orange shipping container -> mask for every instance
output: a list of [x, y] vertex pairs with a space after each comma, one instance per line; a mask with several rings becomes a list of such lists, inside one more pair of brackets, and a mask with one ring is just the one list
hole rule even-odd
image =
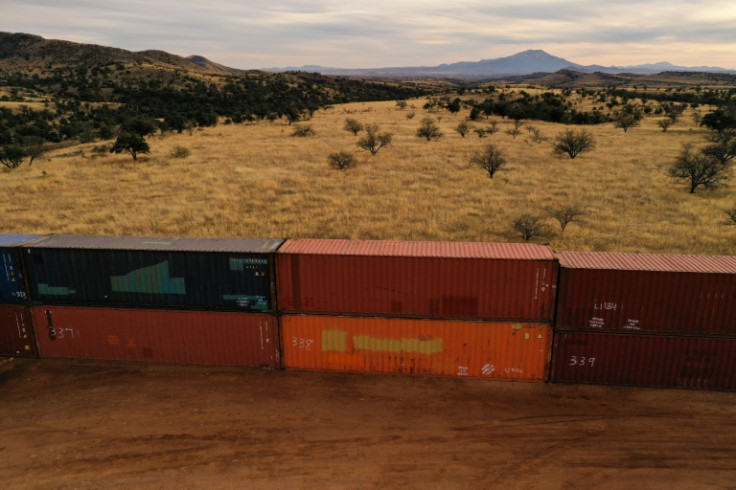
[[553, 331], [550, 326], [538, 324], [474, 322], [363, 317], [345, 317], [288, 315], [280, 317], [282, 332], [282, 360], [286, 368], [439, 376], [451, 376], [494, 379], [541, 381], [546, 379]]

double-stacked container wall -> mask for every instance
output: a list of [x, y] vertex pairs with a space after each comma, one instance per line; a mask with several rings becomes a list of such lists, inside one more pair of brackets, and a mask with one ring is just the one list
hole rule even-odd
[[19, 247], [39, 237], [27, 235], [0, 235], [0, 355], [37, 357], [37, 349], [28, 306], [28, 296]]
[[561, 268], [552, 374], [552, 381], [604, 383], [655, 386], [708, 387], [728, 389], [733, 388], [733, 367], [728, 360], [736, 338], [736, 257], [715, 257], [579, 252], [562, 252], [557, 254]]
[[282, 242], [275, 240], [53, 236], [31, 243], [25, 250], [36, 331], [41, 356], [259, 366], [278, 366], [278, 337], [274, 298], [272, 254]]
[[554, 257], [548, 248], [529, 244], [508, 244], [297, 239], [286, 241], [277, 254], [277, 280], [283, 349], [283, 364], [288, 368], [532, 380], [543, 380], [549, 360], [557, 273]]

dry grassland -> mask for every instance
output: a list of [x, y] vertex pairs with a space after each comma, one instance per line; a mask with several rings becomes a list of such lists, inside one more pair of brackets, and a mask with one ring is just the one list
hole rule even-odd
[[[723, 189], [689, 194], [687, 186], [666, 176], [683, 142], [705, 143], [705, 131], [693, 124], [689, 111], [667, 132], [661, 131], [654, 116], [626, 133], [610, 124], [584, 127], [596, 136], [597, 149], [574, 160], [553, 156], [551, 142], [532, 143], [526, 130], [516, 139], [503, 131], [512, 123], [498, 119], [499, 133], [480, 139], [473, 133], [462, 139], [453, 129], [468, 115], [467, 109], [454, 116], [445, 111], [431, 115], [420, 109], [426, 100], [409, 101], [418, 109], [399, 110], [393, 102], [338, 105], [317, 113], [309, 123], [317, 135], [301, 138], [290, 136], [293, 128], [282, 122], [219, 126], [193, 132], [150, 138], [151, 153], [134, 162], [131, 157], [93, 150], [98, 143], [58, 150], [32, 165], [0, 173], [0, 192], [5, 206], [0, 225], [1, 232], [249, 237], [314, 237], [421, 240], [520, 241], [511, 229], [512, 220], [522, 213], [544, 214], [546, 209], [576, 203], [585, 210], [584, 222], [570, 224], [562, 235], [555, 220], [547, 219], [556, 236], [541, 240], [560, 250], [581, 250], [709, 254], [736, 254], [736, 228], [723, 225], [726, 210], [736, 205], [734, 179]], [[364, 123], [376, 123], [394, 135], [392, 144], [373, 156], [356, 148], [357, 137], [342, 129], [347, 116]], [[489, 142], [504, 149], [509, 164], [491, 180], [483, 170], [469, 165], [471, 156]], [[414, 135], [422, 119], [427, 116], [440, 119], [444, 137], [430, 143]], [[360, 165], [342, 172], [328, 167], [327, 155], [342, 150], [355, 152]], [[565, 129], [563, 125], [531, 121], [549, 140]], [[191, 150], [187, 158], [172, 158], [171, 151], [180, 146]]]

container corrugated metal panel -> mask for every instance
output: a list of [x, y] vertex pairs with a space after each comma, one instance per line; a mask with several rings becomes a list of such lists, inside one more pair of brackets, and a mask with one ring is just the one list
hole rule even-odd
[[37, 351], [32, 324], [30, 311], [28, 307], [22, 306], [0, 305], [0, 355], [12, 356], [37, 357]]
[[736, 273], [730, 272], [730, 258], [705, 258], [701, 260], [685, 257], [676, 259], [671, 256], [650, 256], [631, 254], [566, 253], [559, 254], [561, 266], [556, 324], [557, 330], [579, 330], [628, 333], [654, 333], [705, 336], [736, 336]]
[[279, 239], [220, 238], [149, 237], [127, 236], [96, 236], [74, 235], [50, 235], [41, 237], [32, 241], [31, 246], [38, 248], [125, 250], [170, 251], [228, 252], [249, 253], [271, 253], [277, 250], [284, 241]]
[[32, 312], [40, 357], [144, 361], [172, 363], [279, 367], [278, 352], [277, 323], [275, 315], [193, 311], [66, 307], [60, 306], [33, 306]]
[[280, 316], [282, 339], [282, 359], [285, 368], [435, 376], [452, 376], [510, 380], [543, 381], [546, 376], [550, 354], [552, 330], [550, 326], [535, 324], [494, 323], [364, 317], [339, 317], [304, 315]]
[[569, 268], [586, 269], [649, 271], [711, 273], [736, 274], [736, 256], [703, 256], [681, 255], [651, 254], [616, 253], [594, 252], [558, 252], [556, 255], [562, 267]]
[[701, 388], [731, 390], [736, 389], [736, 340], [652, 335], [632, 335], [568, 332], [556, 332], [551, 379], [556, 382], [586, 383], [664, 387]]
[[21, 265], [19, 252], [17, 248], [38, 238], [36, 235], [14, 235], [0, 234], [0, 303], [6, 303], [21, 304], [27, 302], [27, 293]]
[[367, 240], [311, 239], [289, 239], [278, 249], [282, 253], [331, 255], [388, 256], [417, 257], [477, 258], [504, 259], [553, 260], [554, 255], [549, 247], [534, 244], [465, 242], [426, 242]]
[[[504, 259], [493, 253], [481, 254], [477, 248], [474, 252], [439, 255], [438, 249], [431, 249], [438, 255], [422, 255], [415, 250], [412, 255], [391, 254], [389, 246], [382, 242], [351, 248], [351, 253], [333, 253], [336, 246], [348, 246], [346, 241], [301, 240], [286, 242], [276, 255], [279, 308], [281, 312], [377, 315], [466, 319], [502, 320], [551, 323], [553, 319], [558, 267], [551, 254], [540, 253], [531, 258], [513, 258], [507, 253]], [[367, 247], [387, 253], [359, 255]], [[460, 247], [473, 244], [451, 244]]]
[[273, 273], [272, 254], [261, 254], [234, 252], [220, 252], [57, 248], [37, 248], [34, 244], [25, 249], [26, 261], [31, 299], [37, 304], [51, 304], [146, 307], [222, 309], [249, 311], [270, 311], [274, 310], [272, 281]]

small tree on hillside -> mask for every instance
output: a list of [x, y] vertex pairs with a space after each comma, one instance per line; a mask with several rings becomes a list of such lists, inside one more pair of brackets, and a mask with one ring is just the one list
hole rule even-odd
[[493, 178], [494, 174], [503, 168], [506, 163], [505, 157], [502, 151], [493, 145], [487, 145], [484, 149], [475, 154], [471, 159], [471, 164], [481, 167], [488, 172], [489, 178]]
[[642, 118], [642, 113], [638, 108], [630, 104], [626, 104], [622, 110], [615, 113], [615, 123], [616, 127], [621, 128], [626, 132], [632, 127], [639, 125]]
[[428, 141], [434, 140], [438, 140], [443, 134], [440, 129], [438, 124], [435, 120], [429, 117], [423, 119], [421, 124], [416, 133], [417, 137], [425, 138]]
[[730, 161], [736, 157], [736, 135], [732, 135], [727, 132], [723, 132], [714, 139], [714, 143], [703, 148], [702, 152], [703, 154], [716, 160], [723, 165], [725, 165]]
[[448, 103], [446, 107], [447, 107], [448, 111], [454, 114], [460, 111], [462, 107], [462, 103], [460, 99], [459, 98], [455, 98], [454, 100]]
[[150, 153], [150, 148], [146, 141], [140, 136], [136, 134], [124, 133], [117, 137], [117, 139], [110, 151], [112, 153], [129, 153], [132, 157], [135, 162], [139, 153]]
[[311, 125], [307, 124], [296, 124], [293, 130], [291, 136], [298, 137], [305, 137], [312, 136], [316, 134]]
[[365, 126], [366, 135], [359, 140], [357, 144], [359, 148], [369, 151], [374, 156], [380, 149], [390, 144], [392, 140], [392, 134], [387, 132], [378, 134], [379, 126], [376, 124], [369, 124]]
[[514, 139], [522, 133], [521, 129], [522, 123], [519, 119], [514, 121], [514, 126], [506, 130], [506, 133], [510, 135]]
[[12, 169], [16, 168], [21, 165], [23, 160], [28, 154], [26, 150], [22, 147], [17, 145], [7, 145], [9, 146], [0, 147], [0, 163], [6, 167]]
[[711, 189], [716, 188], [723, 184], [726, 179], [725, 167], [713, 158], [700, 152], [694, 150], [692, 144], [684, 144], [681, 152], [674, 164], [669, 168], [669, 174], [671, 177], [688, 181], [690, 188], [690, 193], [695, 193], [696, 188], [701, 186], [707, 189]]
[[454, 130], [464, 138], [469, 132], [472, 128], [471, 127], [467, 122], [468, 121], [464, 121], [460, 123], [459, 123], [457, 127]]
[[661, 128], [663, 132], [667, 132], [669, 127], [673, 124], [671, 119], [667, 118], [666, 119], [662, 119], [658, 121], [658, 124], [660, 128]]
[[355, 119], [351, 118], [347, 118], [345, 121], [344, 130], [351, 132], [356, 135], [363, 130], [363, 124]]
[[584, 214], [583, 210], [577, 205], [573, 204], [557, 208], [549, 209], [549, 215], [559, 223], [562, 233], [564, 233], [567, 225], [573, 222], [580, 222], [580, 219]]
[[548, 227], [539, 216], [528, 214], [523, 214], [515, 219], [512, 223], [513, 229], [526, 243], [537, 237], [545, 237], [549, 236], [550, 232]]
[[568, 155], [572, 160], [582, 153], [590, 151], [595, 148], [595, 141], [592, 135], [585, 130], [575, 131], [569, 129], [555, 137], [554, 146], [554, 153], [557, 155]]
[[344, 151], [333, 153], [328, 156], [328, 161], [331, 166], [340, 170], [346, 169], [346, 168], [354, 166], [356, 163], [356, 159], [352, 153]]

